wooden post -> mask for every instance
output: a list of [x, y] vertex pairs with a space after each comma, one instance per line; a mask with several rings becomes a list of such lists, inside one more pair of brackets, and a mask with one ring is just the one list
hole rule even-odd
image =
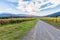
[[56, 23], [57, 21], [57, 17], [59, 16], [56, 16]]

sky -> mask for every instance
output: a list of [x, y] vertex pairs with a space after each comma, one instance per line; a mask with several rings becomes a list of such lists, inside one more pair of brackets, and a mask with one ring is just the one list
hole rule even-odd
[[0, 0], [0, 13], [4, 13], [4, 12], [16, 14], [26, 14], [39, 16], [43, 16], [55, 13], [56, 12], [60, 12], [60, 0]]

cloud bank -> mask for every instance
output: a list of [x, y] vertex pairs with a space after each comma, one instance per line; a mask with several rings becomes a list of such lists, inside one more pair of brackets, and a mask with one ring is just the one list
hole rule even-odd
[[[28, 13], [26, 14], [38, 15], [39, 16], [40, 15], [41, 16], [48, 15], [48, 11], [47, 14], [44, 14], [44, 12], [40, 10], [43, 10], [48, 9], [49, 11], [49, 8], [54, 8], [58, 5], [60, 5], [60, 0], [34, 0], [28, 1], [30, 0], [26, 1], [20, 0], [17, 2], [19, 3], [17, 8], [22, 11]], [[41, 7], [45, 5], [45, 7], [41, 8]], [[50, 3], [52, 4], [49, 4]], [[49, 5], [46, 5], [47, 4]]]

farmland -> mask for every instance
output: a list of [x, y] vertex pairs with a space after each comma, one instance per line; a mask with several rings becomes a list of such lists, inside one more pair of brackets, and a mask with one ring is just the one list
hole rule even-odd
[[60, 18], [51, 17], [53, 18], [49, 17], [44, 17], [46, 18], [40, 18], [40, 20], [41, 20], [53, 25], [55, 27], [59, 29], [60, 29]]
[[22, 40], [23, 37], [28, 33], [31, 28], [33, 28], [37, 21], [35, 18], [11, 18], [7, 19], [0, 19], [0, 40]]

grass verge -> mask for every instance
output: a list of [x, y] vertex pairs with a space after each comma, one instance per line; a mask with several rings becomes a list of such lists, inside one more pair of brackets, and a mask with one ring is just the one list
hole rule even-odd
[[26, 21], [19, 23], [11, 24], [0, 26], [0, 40], [23, 40], [21, 39], [25, 36], [23, 35], [26, 35], [31, 28], [33, 28], [33, 27], [36, 23], [37, 20], [34, 20], [30, 21]]

